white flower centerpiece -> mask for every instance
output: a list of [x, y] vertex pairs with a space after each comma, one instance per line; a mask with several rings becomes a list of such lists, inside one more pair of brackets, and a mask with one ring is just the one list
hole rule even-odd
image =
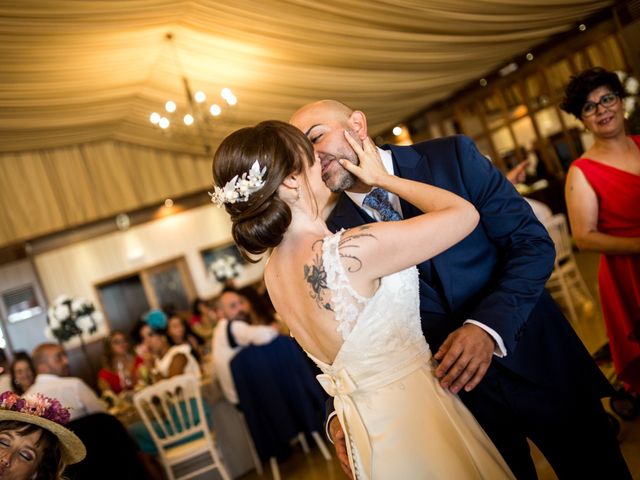
[[640, 110], [637, 106], [639, 101], [638, 94], [640, 90], [640, 82], [634, 77], [622, 71], [615, 71], [622, 83], [627, 95], [623, 100], [625, 112], [625, 118], [628, 120], [629, 134], [640, 134]]
[[243, 267], [236, 257], [233, 255], [226, 255], [218, 258], [210, 264], [209, 269], [210, 274], [219, 282], [223, 283], [239, 276], [242, 271]]
[[92, 303], [82, 298], [74, 298], [67, 295], [60, 295], [53, 303], [48, 310], [47, 320], [46, 335], [50, 338], [54, 338], [62, 343], [66, 342], [78, 335], [81, 341], [84, 334], [92, 334], [96, 332], [103, 319], [102, 313], [96, 309]]

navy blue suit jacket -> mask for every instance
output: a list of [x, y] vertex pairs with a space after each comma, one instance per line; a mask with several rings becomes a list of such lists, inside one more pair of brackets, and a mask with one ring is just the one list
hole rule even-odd
[[[600, 397], [610, 395], [611, 387], [599, 370], [575, 333], [544, 288], [553, 267], [555, 252], [553, 243], [529, 206], [506, 179], [476, 148], [474, 143], [467, 137], [459, 135], [432, 140], [410, 146], [385, 146], [392, 151], [395, 174], [401, 177], [432, 184], [456, 193], [471, 202], [480, 213], [480, 223], [469, 236], [445, 252], [419, 265], [421, 318], [423, 331], [433, 353], [437, 350], [448, 334], [461, 326], [466, 319], [473, 319], [490, 327], [502, 337], [508, 352], [504, 359], [493, 357], [492, 368], [499, 364], [521, 377], [533, 382], [571, 393], [591, 393]], [[348, 228], [375, 221], [343, 194], [327, 220], [330, 229]], [[411, 204], [401, 200], [403, 218], [410, 218], [422, 213]]]

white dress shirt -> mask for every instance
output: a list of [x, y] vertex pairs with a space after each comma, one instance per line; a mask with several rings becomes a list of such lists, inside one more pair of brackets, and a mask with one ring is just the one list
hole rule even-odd
[[56, 375], [41, 373], [36, 376], [34, 384], [27, 390], [26, 394], [40, 393], [48, 397], [55, 398], [65, 407], [69, 408], [69, 412], [72, 420], [96, 413], [106, 412], [106, 406], [87, 385], [80, 379], [76, 377], [60, 377]]
[[[481, 328], [485, 331], [493, 338], [496, 343], [496, 347], [494, 354], [499, 357], [506, 357], [507, 351], [504, 342], [501, 337], [496, 331], [484, 324], [472, 319], [468, 319], [463, 323], [471, 323]], [[363, 193], [345, 192], [348, 197], [358, 206], [368, 213], [371, 217], [380, 222], [381, 219], [379, 212], [363, 204], [365, 198], [368, 193]], [[395, 175], [393, 164], [392, 152], [378, 148], [383, 164], [388, 173]], [[390, 203], [399, 214], [403, 216], [399, 197], [391, 192], [387, 192]]]
[[278, 334], [278, 331], [273, 327], [262, 325], [251, 325], [243, 321], [233, 321], [231, 325], [231, 332], [238, 346], [232, 348], [228, 340], [227, 330], [228, 320], [224, 319], [219, 321], [215, 329], [212, 341], [212, 353], [214, 368], [214, 375], [218, 380], [223, 393], [227, 400], [235, 405], [239, 402], [230, 367], [230, 363], [237, 353], [243, 348], [250, 345], [262, 345], [270, 343]]

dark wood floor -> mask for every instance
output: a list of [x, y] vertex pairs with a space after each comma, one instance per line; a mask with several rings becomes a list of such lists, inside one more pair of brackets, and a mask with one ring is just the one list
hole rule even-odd
[[[597, 291], [597, 275], [598, 255], [587, 253], [578, 253], [576, 257], [579, 267], [588, 286], [592, 292], [594, 299], [594, 303], [585, 302], [581, 307], [580, 320], [574, 327], [587, 348], [590, 352], [594, 352], [606, 342], [606, 334], [600, 313], [600, 309]], [[325, 461], [317, 449], [313, 449], [308, 456], [297, 450], [288, 460], [280, 464], [282, 479], [293, 480], [337, 480], [345, 478], [335, 458], [330, 462]], [[623, 453], [633, 474], [634, 480], [640, 480], [640, 416], [631, 421], [620, 420], [621, 429], [619, 439]], [[553, 480], [558, 479], [544, 458], [532, 444], [532, 450], [540, 480]], [[272, 478], [269, 466], [265, 465], [265, 474], [260, 476], [253, 472], [243, 477], [243, 480], [263, 480]], [[604, 365], [602, 370], [613, 380], [613, 372], [610, 366]], [[610, 410], [606, 400], [605, 407]]]

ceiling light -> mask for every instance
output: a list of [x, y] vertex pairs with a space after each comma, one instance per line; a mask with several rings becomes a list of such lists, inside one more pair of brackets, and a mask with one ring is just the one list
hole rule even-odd
[[[174, 65], [184, 93], [184, 99], [169, 100], [165, 102], [166, 117], [156, 112], [150, 114], [149, 119], [152, 124], [171, 135], [175, 131], [183, 130], [183, 135], [197, 135], [202, 143], [207, 154], [211, 154], [212, 150], [207, 140], [216, 134], [211, 130], [219, 124], [211, 119], [210, 115], [217, 117], [222, 114], [221, 101], [209, 103], [213, 98], [206, 93], [204, 89], [200, 89], [192, 93], [191, 83], [187, 75], [184, 71], [178, 53], [177, 45], [172, 33], [166, 33], [165, 39], [172, 54], [171, 60]], [[239, 101], [230, 88], [226, 87], [220, 90], [220, 95], [227, 105], [234, 106]], [[188, 130], [184, 128], [192, 125], [198, 127]]]

